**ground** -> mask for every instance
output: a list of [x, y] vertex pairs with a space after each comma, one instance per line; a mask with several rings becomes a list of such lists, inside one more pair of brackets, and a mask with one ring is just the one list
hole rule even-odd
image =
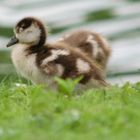
[[[74, 85], [72, 81], [66, 81], [64, 86], [63, 81], [59, 83], [60, 91], [54, 91], [50, 89], [46, 90], [41, 86], [36, 86], [29, 83], [25, 85], [17, 83], [23, 83], [20, 81], [9, 80], [4, 79], [0, 84], [0, 140], [66, 140], [121, 140], [139, 140], [140, 134], [140, 92], [140, 83], [135, 84], [131, 84], [127, 83], [121, 87], [117, 86], [112, 86], [108, 88], [104, 89], [90, 89], [79, 94], [74, 92], [72, 89]], [[67, 86], [68, 82], [71, 83], [71, 87]]]

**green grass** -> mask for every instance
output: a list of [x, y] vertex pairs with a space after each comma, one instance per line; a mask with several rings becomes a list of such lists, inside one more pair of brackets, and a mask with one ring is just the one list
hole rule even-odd
[[0, 26], [0, 35], [4, 37], [12, 37], [13, 35], [13, 29], [10, 27], [4, 27]]
[[88, 13], [87, 13], [85, 17], [86, 17], [85, 20], [86, 22], [90, 22], [102, 20], [112, 19], [116, 17], [115, 13], [114, 13], [113, 9], [104, 9], [96, 11], [92, 11]]
[[29, 84], [18, 86], [15, 82], [22, 82], [21, 80], [11, 79], [4, 79], [0, 84], [0, 140], [66, 140], [130, 140], [139, 140], [140, 134], [140, 92], [140, 83], [132, 85], [128, 83], [121, 87], [115, 86], [110, 87], [106, 89], [90, 89], [86, 91], [83, 91], [83, 94], [78, 94], [71, 90], [74, 86], [75, 82], [71, 81], [72, 86], [68, 86], [72, 93], [66, 94], [63, 89], [71, 80], [66, 81], [66, 85], [59, 83], [59, 87], [60, 91], [44, 90], [42, 86], [36, 86]]
[[0, 64], [3, 63], [11, 63], [10, 52], [5, 50], [1, 50], [0, 53]]

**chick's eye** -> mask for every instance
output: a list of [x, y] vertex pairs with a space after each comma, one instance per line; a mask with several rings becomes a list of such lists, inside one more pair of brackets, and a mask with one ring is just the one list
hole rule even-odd
[[27, 31], [27, 33], [32, 33], [32, 31]]
[[25, 25], [26, 24], [21, 24], [21, 28], [22, 26], [24, 29]]

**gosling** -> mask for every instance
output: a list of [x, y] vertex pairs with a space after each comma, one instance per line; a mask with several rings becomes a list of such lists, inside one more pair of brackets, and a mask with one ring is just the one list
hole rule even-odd
[[14, 46], [11, 55], [13, 63], [16, 69], [21, 75], [27, 79], [31, 80], [33, 83], [37, 84], [50, 85], [48, 86], [54, 85], [54, 77], [56, 76], [64, 79], [68, 78], [72, 78], [73, 79], [78, 77], [81, 76], [82, 78], [78, 84], [86, 86], [90, 84], [93, 88], [95, 83], [98, 83], [99, 86], [107, 86], [108, 84], [105, 80], [101, 70], [97, 63], [93, 61], [88, 57], [80, 50], [73, 47], [71, 47], [71, 44], [63, 42], [58, 41], [55, 43], [46, 43], [47, 36], [47, 32], [45, 27], [43, 23], [39, 20], [33, 17], [26, 17], [22, 19], [16, 24], [16, 25], [14, 29], [14, 35], [11, 39], [7, 45], [7, 47]]

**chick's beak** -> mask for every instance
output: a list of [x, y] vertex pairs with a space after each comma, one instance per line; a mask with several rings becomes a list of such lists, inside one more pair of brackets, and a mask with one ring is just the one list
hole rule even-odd
[[7, 45], [7, 47], [9, 47], [19, 42], [19, 41], [14, 35], [10, 40]]

